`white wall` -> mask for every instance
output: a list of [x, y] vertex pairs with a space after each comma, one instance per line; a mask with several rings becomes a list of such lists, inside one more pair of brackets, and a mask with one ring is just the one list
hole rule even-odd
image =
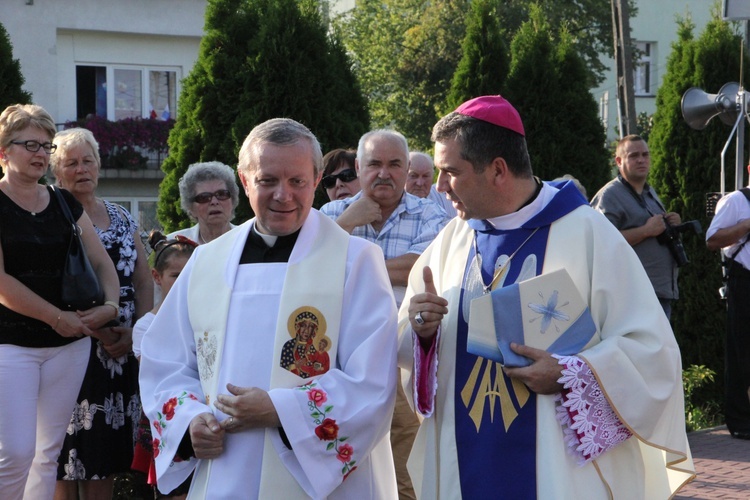
[[1, 0], [0, 20], [8, 32], [13, 48], [14, 57], [19, 59], [26, 82], [24, 88], [32, 93], [34, 102], [44, 107], [58, 123], [75, 119], [75, 63], [163, 65], [182, 68], [180, 77], [186, 77], [197, 58], [200, 40], [202, 35], [206, 0]]
[[[656, 85], [652, 87], [654, 96], [639, 96], [635, 97], [636, 113], [645, 112], [650, 115], [656, 111], [655, 97], [656, 90], [660, 86], [667, 67], [667, 59], [671, 52], [671, 44], [677, 40], [677, 26], [676, 19], [678, 15], [685, 17], [690, 16], [695, 25], [694, 34], [696, 38], [700, 35], [711, 16], [711, 9], [715, 0], [637, 0], [638, 14], [630, 20], [632, 41], [656, 42], [657, 48], [655, 71], [654, 76]], [[606, 79], [600, 86], [592, 91], [593, 96], [600, 103], [606, 91], [610, 98], [604, 104], [608, 116], [607, 125], [608, 140], [612, 140], [618, 137], [614, 127], [617, 123], [616, 84], [616, 65], [612, 59], [607, 58], [601, 60], [610, 70], [605, 73]], [[714, 94], [719, 89], [704, 89]]]

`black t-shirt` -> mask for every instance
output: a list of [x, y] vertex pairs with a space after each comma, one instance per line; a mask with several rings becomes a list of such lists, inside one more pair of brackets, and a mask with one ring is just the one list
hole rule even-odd
[[[15, 204], [5, 193], [0, 190], [0, 243], [2, 247], [5, 272], [17, 279], [39, 296], [58, 307], [63, 306], [60, 299], [61, 275], [71, 235], [71, 226], [61, 209], [54, 193], [47, 187], [49, 193], [50, 201], [47, 207], [34, 215]], [[0, 344], [10, 344], [27, 347], [54, 347], [68, 344], [79, 339], [62, 337], [44, 322], [19, 314], [0, 304]], [[67, 190], [60, 190], [76, 221], [83, 214], [82, 206]]]

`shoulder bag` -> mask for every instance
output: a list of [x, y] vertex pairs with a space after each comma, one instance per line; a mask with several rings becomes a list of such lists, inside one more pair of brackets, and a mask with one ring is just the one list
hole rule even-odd
[[71, 311], [80, 310], [85, 310], [104, 303], [104, 292], [85, 252], [84, 246], [80, 236], [80, 229], [73, 217], [68, 205], [58, 188], [50, 186], [66, 218], [71, 225], [71, 236], [62, 274], [61, 297], [64, 308]]

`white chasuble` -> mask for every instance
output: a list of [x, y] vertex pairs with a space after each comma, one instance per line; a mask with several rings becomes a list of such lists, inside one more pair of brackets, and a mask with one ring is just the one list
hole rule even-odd
[[[201, 490], [191, 490], [191, 498], [392, 498], [395, 494], [395, 480], [387, 433], [394, 401], [396, 338], [395, 309], [381, 251], [375, 246], [361, 239], [346, 237], [343, 248], [333, 253], [343, 271], [338, 317], [319, 299], [326, 294], [327, 277], [332, 266], [317, 266], [310, 277], [296, 275], [300, 290], [318, 292], [304, 307], [285, 299], [292, 267], [306, 259], [322, 225], [330, 222], [313, 210], [302, 228], [288, 263], [237, 265], [233, 257], [210, 270], [234, 285], [229, 296], [224, 334], [214, 343], [199, 334], [198, 323], [191, 324], [196, 312], [187, 310], [189, 290], [196, 257], [207, 245], [198, 248], [168, 296], [143, 343], [142, 391], [149, 395], [144, 406], [158, 440], [157, 479], [160, 491], [170, 491], [195, 468]], [[210, 386], [204, 389], [199, 376], [199, 357], [203, 356], [201, 372], [214, 365], [216, 394], [228, 394], [226, 383], [268, 390], [292, 449], [283, 444], [278, 429], [250, 430], [226, 435], [224, 453], [214, 460], [172, 461], [179, 443], [193, 417], [209, 410], [221, 421], [227, 417], [213, 406]], [[199, 308], [222, 314], [220, 287], [214, 287]], [[243, 246], [249, 230], [249, 222], [235, 230], [243, 233], [237, 239]]]

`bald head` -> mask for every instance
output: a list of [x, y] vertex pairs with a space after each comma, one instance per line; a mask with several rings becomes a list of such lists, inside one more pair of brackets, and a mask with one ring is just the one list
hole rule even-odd
[[432, 185], [434, 174], [434, 167], [432, 159], [429, 155], [421, 152], [410, 152], [410, 164], [407, 176], [406, 185], [406, 191], [413, 195], [423, 198], [428, 196]]

